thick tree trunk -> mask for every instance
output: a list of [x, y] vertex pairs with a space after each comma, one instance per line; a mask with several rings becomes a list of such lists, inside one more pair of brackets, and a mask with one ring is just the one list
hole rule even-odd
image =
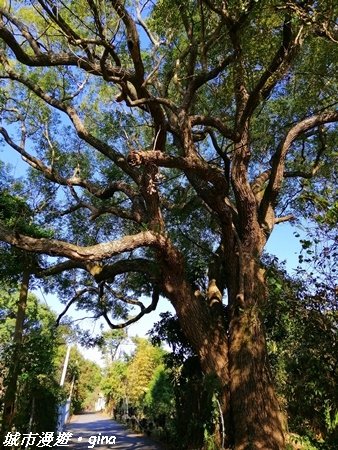
[[[282, 416], [274, 390], [269, 368], [265, 337], [260, 312], [267, 299], [267, 291], [263, 271], [260, 265], [260, 258], [267, 236], [264, 230], [271, 232], [274, 224], [273, 212], [261, 222], [258, 216], [259, 202], [254, 193], [248, 177], [248, 166], [251, 154], [249, 130], [249, 119], [243, 129], [242, 138], [235, 145], [231, 173], [231, 181], [235, 196], [238, 215], [233, 227], [233, 232], [235, 239], [235, 252], [229, 252], [229, 285], [228, 289], [230, 314], [229, 333], [229, 367], [231, 408], [234, 431], [235, 450], [281, 450], [285, 448]], [[248, 99], [242, 97], [241, 86], [238, 86], [238, 120], [241, 121], [242, 109]]]
[[285, 448], [284, 431], [285, 423], [274, 390], [269, 367], [265, 336], [260, 315], [260, 307], [265, 299], [264, 282], [261, 269], [255, 268], [253, 256], [246, 267], [246, 271], [243, 296], [244, 302], [238, 302], [238, 297], [232, 298], [231, 318], [229, 332], [229, 367], [232, 420], [234, 425], [235, 450], [281, 450]]
[[228, 268], [230, 276], [229, 287], [229, 311], [230, 320], [227, 324], [224, 307], [220, 304], [211, 308], [205, 298], [195, 295], [184, 277], [184, 270], [180, 262], [178, 253], [164, 274], [164, 289], [174, 306], [182, 328], [199, 357], [203, 373], [216, 375], [220, 383], [222, 395], [220, 400], [226, 432], [225, 448], [234, 445], [235, 450], [281, 450], [285, 448], [283, 417], [276, 398], [269, 368], [265, 336], [259, 311], [266, 300], [266, 289], [263, 271], [257, 261], [257, 253], [250, 248], [246, 253], [236, 251], [232, 253], [231, 263]]
[[225, 321], [224, 314], [216, 308], [213, 312], [205, 299], [195, 295], [192, 290], [190, 285], [184, 279], [182, 266], [178, 263], [179, 254], [175, 264], [170, 264], [170, 266], [164, 275], [164, 289], [168, 297], [171, 301], [176, 311], [181, 327], [190, 343], [193, 347], [199, 357], [202, 369], [204, 373], [216, 376], [220, 385], [220, 395], [219, 400], [222, 411], [226, 446], [230, 443], [231, 439], [230, 420], [230, 399], [229, 382], [228, 359], [228, 339]]
[[230, 331], [230, 375], [232, 418], [234, 423], [235, 435], [235, 450], [261, 449], [278, 450], [284, 449], [283, 423], [282, 415], [277, 402], [268, 366], [265, 340], [259, 317], [256, 311], [248, 309], [242, 313], [240, 317], [232, 321]]

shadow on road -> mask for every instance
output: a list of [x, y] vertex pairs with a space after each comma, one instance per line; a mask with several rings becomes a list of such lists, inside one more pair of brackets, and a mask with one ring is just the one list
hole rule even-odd
[[60, 449], [70, 448], [76, 450], [82, 450], [90, 448], [104, 450], [111, 449], [150, 450], [163, 450], [159, 445], [143, 435], [137, 434], [127, 429], [120, 424], [112, 420], [103, 414], [93, 413], [84, 413], [80, 415], [74, 416], [64, 431], [72, 434], [68, 447], [57, 447]]

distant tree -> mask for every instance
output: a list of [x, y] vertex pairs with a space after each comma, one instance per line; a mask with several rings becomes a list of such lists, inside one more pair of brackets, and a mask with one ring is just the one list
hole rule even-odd
[[[11, 354], [11, 360], [8, 360], [8, 372], [6, 378], [6, 386], [4, 394], [0, 438], [7, 431], [11, 429], [16, 415], [16, 402], [18, 381], [21, 369], [21, 361], [23, 357], [24, 326], [26, 315], [28, 296], [33, 273], [38, 263], [39, 259], [38, 255], [10, 247], [6, 244], [0, 245], [0, 282], [5, 286], [6, 282], [8, 287], [15, 286], [19, 282], [19, 296], [17, 302], [17, 306], [13, 339], [13, 350]], [[21, 198], [10, 194], [5, 190], [0, 190], [0, 219], [12, 229], [18, 232], [23, 232], [34, 237], [46, 237], [50, 235], [33, 223], [32, 218], [32, 212], [25, 201]]]
[[149, 416], [153, 419], [157, 419], [163, 415], [166, 419], [168, 423], [175, 411], [175, 396], [171, 374], [162, 362], [155, 370], [149, 384], [144, 401], [144, 406]]
[[49, 286], [62, 292], [64, 300], [105, 318], [112, 328], [129, 325], [156, 308], [161, 295], [173, 304], [183, 332], [193, 348], [205, 375], [217, 377], [222, 388], [221, 408], [227, 433], [226, 445], [242, 450], [250, 448], [278, 450], [285, 447], [284, 422], [270, 375], [262, 314], [268, 299], [262, 255], [267, 241], [277, 223], [313, 216], [313, 202], [330, 210], [335, 191], [336, 104], [335, 59], [337, 5], [333, 0], [314, 1], [248, 0], [190, 0], [182, 2], [169, 0], [127, 2], [83, 0], [35, 0], [28, 2], [14, 0], [0, 4], [0, 107], [3, 120], [0, 133], [6, 146], [20, 155], [30, 168], [25, 177], [26, 198], [38, 221], [55, 229], [54, 239], [33, 237], [0, 221], [0, 240], [23, 250], [51, 256], [36, 271], [50, 277]]
[[92, 411], [99, 396], [102, 377], [101, 368], [95, 363], [83, 357], [81, 353], [74, 347], [71, 351], [68, 369], [68, 374], [67, 376], [69, 393], [71, 393], [72, 409], [74, 413], [78, 413], [87, 409]]
[[[20, 355], [18, 351], [16, 339], [17, 307], [18, 300], [20, 295], [16, 289], [9, 288], [2, 284], [0, 294], [0, 331], [1, 349], [0, 364], [3, 389], [0, 399], [2, 412], [8, 403], [8, 388], [13, 388], [13, 365], [17, 358], [15, 370], [14, 410], [11, 414], [11, 425], [15, 425], [18, 431], [24, 432], [31, 431], [37, 432], [46, 431], [54, 431], [56, 423], [57, 406], [63, 394], [55, 377], [55, 369], [54, 360], [57, 348], [57, 337], [55, 327], [55, 315], [45, 306], [40, 304], [35, 296], [29, 293], [28, 297], [22, 331], [22, 339], [20, 343]], [[4, 433], [8, 428], [8, 422], [2, 424]], [[7, 420], [8, 415], [3, 413], [3, 420]]]
[[103, 379], [101, 385], [102, 390], [105, 395], [107, 402], [107, 407], [111, 409], [114, 415], [116, 414], [117, 410], [120, 405], [124, 400], [127, 394], [127, 383], [126, 385], [127, 368], [128, 362], [121, 360], [117, 360], [112, 362], [109, 366]]
[[[123, 404], [126, 411], [127, 406], [138, 410], [139, 415], [154, 401], [151, 392], [156, 383], [155, 379], [159, 376], [163, 367], [163, 361], [164, 351], [157, 346], [153, 346], [146, 338], [133, 338], [136, 345], [134, 352], [125, 359], [122, 358], [114, 360], [107, 368], [101, 387], [108, 401], [108, 405], [116, 412]], [[157, 405], [152, 411], [155, 415], [155, 408], [161, 409], [161, 405]], [[165, 394], [162, 398], [164, 402]]]
[[160, 348], [152, 346], [148, 340], [143, 338], [135, 338], [136, 347], [135, 352], [130, 362], [127, 367], [126, 379], [127, 387], [127, 395], [131, 403], [135, 406], [141, 406], [147, 392], [148, 392], [150, 383], [158, 366], [160, 365], [163, 356], [163, 352]]
[[111, 363], [117, 358], [122, 345], [127, 339], [127, 333], [125, 329], [117, 329], [113, 330], [109, 330], [102, 333], [101, 338], [99, 343], [99, 347], [104, 355], [108, 360]]

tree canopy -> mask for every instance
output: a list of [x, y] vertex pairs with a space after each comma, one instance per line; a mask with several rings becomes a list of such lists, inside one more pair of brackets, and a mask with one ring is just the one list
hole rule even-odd
[[[161, 296], [172, 301], [183, 332], [198, 355], [203, 371], [217, 376], [221, 382], [220, 399], [228, 444], [239, 450], [250, 448], [283, 449], [285, 424], [273, 388], [268, 365], [261, 312], [268, 299], [264, 270], [261, 261], [264, 246], [277, 223], [304, 219], [333, 224], [337, 215], [335, 165], [338, 121], [335, 48], [337, 39], [335, 2], [260, 0], [226, 1], [202, 0], [177, 1], [61, 0], [2, 1], [0, 8], [0, 106], [2, 121], [0, 132], [6, 151], [19, 153], [28, 166], [20, 192], [37, 225], [53, 233], [40, 237], [16, 228], [2, 216], [0, 220], [0, 240], [23, 250], [50, 256], [35, 266], [35, 275], [48, 277], [47, 288], [57, 290], [68, 305], [75, 303], [105, 318], [111, 328], [126, 326], [156, 308]], [[0, 189], [11, 192], [14, 183], [6, 179]], [[140, 311], [131, 317], [130, 308]]]

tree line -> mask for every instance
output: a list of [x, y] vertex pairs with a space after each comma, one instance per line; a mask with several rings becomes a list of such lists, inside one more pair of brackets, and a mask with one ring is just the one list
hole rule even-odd
[[101, 369], [94, 363], [85, 359], [74, 344], [71, 352], [64, 384], [60, 386], [61, 375], [63, 370], [67, 347], [67, 341], [74, 338], [74, 331], [65, 326], [59, 328], [55, 327], [57, 316], [32, 293], [28, 295], [24, 319], [22, 323], [22, 338], [19, 346], [16, 337], [17, 309], [19, 294], [17, 287], [9, 286], [1, 282], [0, 295], [0, 403], [1, 443], [3, 443], [5, 435], [13, 430], [20, 433], [29, 433], [56, 432], [59, 409], [71, 396], [71, 405], [70, 414], [78, 413], [86, 409], [93, 409], [99, 393], [99, 386], [102, 378]]

